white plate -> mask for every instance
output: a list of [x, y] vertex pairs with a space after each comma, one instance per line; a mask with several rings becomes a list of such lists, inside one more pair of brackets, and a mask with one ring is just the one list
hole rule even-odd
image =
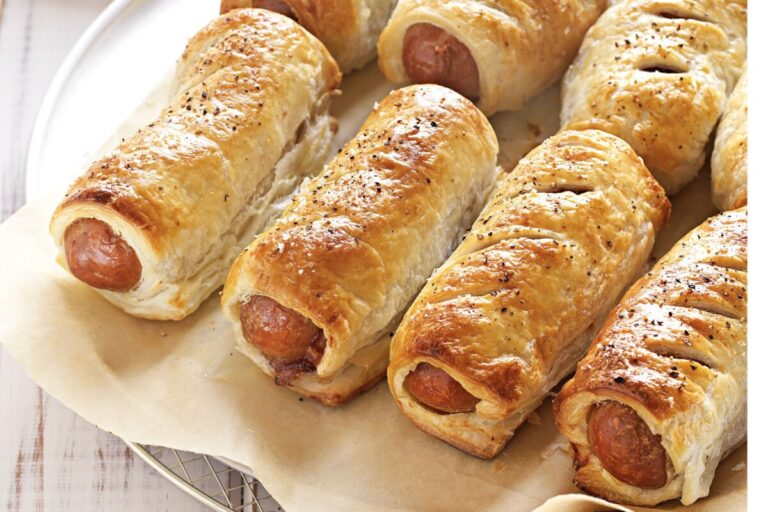
[[56, 74], [41, 106], [31, 137], [26, 170], [26, 192], [27, 200], [53, 190], [59, 190], [83, 172], [98, 150], [142, 103], [180, 55], [187, 39], [218, 13], [218, 0], [189, 1], [181, 0], [114, 0], [81, 37]]
[[[81, 37], [58, 71], [44, 99], [32, 133], [26, 168], [26, 200], [49, 192], [62, 190], [86, 169], [93, 160], [112, 147], [118, 140], [152, 119], [167, 100], [167, 86], [176, 61], [189, 38], [218, 13], [219, 0], [115, 0], [95, 21]], [[556, 131], [559, 106], [558, 86], [554, 86], [530, 102], [523, 111], [496, 115], [492, 120], [500, 139], [502, 165], [509, 167], [547, 135]], [[391, 88], [372, 62], [366, 69], [345, 77], [341, 88], [346, 92], [332, 104], [332, 113], [341, 121], [336, 143], [339, 147], [356, 133], [375, 100], [383, 98]]]
[[[33, 130], [27, 163], [27, 200], [49, 192], [61, 191], [87, 168], [93, 160], [113, 147], [120, 139], [153, 119], [167, 101], [170, 81], [175, 62], [189, 38], [217, 14], [219, 0], [190, 1], [180, 0], [115, 0], [84, 33], [58, 71], [46, 95]], [[559, 95], [556, 85], [530, 102], [523, 111], [498, 115], [492, 119], [502, 150], [501, 164], [508, 168], [539, 141], [556, 130]], [[393, 88], [379, 72], [374, 61], [365, 69], [344, 78], [341, 97], [334, 99], [331, 111], [339, 119], [339, 129], [334, 142], [338, 149], [355, 134], [376, 101], [381, 99]], [[210, 506], [212, 502], [194, 491], [160, 465], [139, 453], [172, 482]], [[248, 468], [228, 460], [224, 462], [241, 471], [248, 472]]]

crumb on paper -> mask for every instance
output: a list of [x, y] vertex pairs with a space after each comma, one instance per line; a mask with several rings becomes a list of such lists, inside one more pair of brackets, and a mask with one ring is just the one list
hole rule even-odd
[[497, 461], [493, 463], [492, 468], [493, 472], [497, 474], [504, 472], [509, 466], [509, 464], [502, 461]]
[[744, 470], [746, 467], [746, 466], [745, 462], [742, 461], [731, 468], [732, 471], [736, 472]]
[[527, 422], [534, 425], [541, 425], [542, 421], [540, 415], [535, 411], [533, 411], [529, 416], [527, 419]]
[[561, 442], [553, 442], [544, 449], [541, 455], [543, 459], [547, 459], [554, 455], [558, 450], [562, 450], [563, 452], [568, 453], [568, 444]]
[[529, 131], [536, 137], [540, 137], [542, 133], [542, 131], [541, 126], [537, 123], [531, 120], [528, 120], [527, 123]]
[[161, 331], [160, 334], [161, 337], [167, 337], [168, 333], [164, 331]]

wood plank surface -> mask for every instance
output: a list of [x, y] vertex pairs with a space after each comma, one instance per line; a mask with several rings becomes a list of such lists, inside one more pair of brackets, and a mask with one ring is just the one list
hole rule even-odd
[[[6, 352], [0, 350], [0, 511], [164, 511], [168, 510], [203, 511], [207, 508], [168, 482], [131, 452], [121, 440], [90, 425], [39, 388], [18, 366]], [[38, 108], [54, 74], [79, 36], [110, 1], [106, 0], [0, 0], [0, 222], [24, 204], [24, 176], [28, 142]]]

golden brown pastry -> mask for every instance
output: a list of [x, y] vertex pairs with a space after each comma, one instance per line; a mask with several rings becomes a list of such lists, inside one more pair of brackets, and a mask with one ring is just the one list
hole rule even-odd
[[602, 131], [561, 131], [528, 154], [503, 181], [461, 245], [433, 275], [406, 314], [393, 340], [388, 375], [390, 388], [400, 408], [421, 429], [475, 456], [489, 458], [501, 451], [514, 432], [553, 387], [576, 366], [605, 315], [627, 285], [642, 269], [654, 243], [655, 235], [669, 214], [669, 203], [662, 190], [627, 143]]
[[473, 104], [453, 91], [436, 85], [422, 85], [396, 90], [376, 106], [358, 133], [316, 179], [306, 182], [274, 225], [255, 239], [237, 259], [227, 279], [222, 299], [225, 315], [233, 322], [239, 349], [280, 384], [330, 405], [338, 405], [378, 381], [386, 370], [391, 336], [405, 309], [431, 273], [447, 257], [476, 216], [496, 175], [497, 139], [487, 119]]
[[327, 47], [344, 73], [357, 68], [361, 68], [376, 56], [376, 42], [398, 0], [221, 0], [221, 14], [236, 8], [258, 7], [271, 10], [290, 17], [298, 22], [321, 40]]
[[728, 100], [725, 112], [720, 122], [718, 129], [711, 161], [712, 175], [712, 191], [714, 204], [723, 211], [739, 208], [747, 204], [747, 134], [748, 128], [747, 81], [747, 71], [745, 71]]
[[613, 4], [589, 30], [576, 59], [564, 78], [561, 120], [564, 129], [598, 128], [621, 137], [635, 149], [668, 194], [674, 194], [694, 178], [705, 161], [707, 144], [742, 69], [746, 55], [746, 0], [623, 0]]
[[589, 492], [619, 502], [648, 506], [679, 497], [685, 506], [707, 495], [718, 463], [746, 438], [747, 363], [746, 358], [747, 287], [747, 212], [744, 208], [711, 218], [684, 237], [647, 275], [634, 284], [608, 319], [579, 366], [574, 378], [565, 385], [554, 403], [558, 428], [570, 441], [577, 468], [575, 483]]
[[536, 95], [559, 78], [573, 59], [585, 33], [606, 6], [605, 0], [401, 0], [378, 41], [379, 66], [389, 80], [398, 83], [435, 83], [450, 87], [471, 99], [489, 116], [498, 111], [519, 109], [526, 100]]
[[116, 149], [95, 163], [74, 183], [52, 217], [50, 230], [60, 251], [60, 260], [76, 277], [95, 288], [110, 301], [130, 314], [151, 319], [180, 319], [192, 313], [223, 282], [229, 267], [240, 250], [278, 213], [274, 205], [287, 197], [304, 177], [319, 170], [330, 152], [334, 124], [328, 113], [328, 97], [339, 85], [340, 71], [323, 45], [295, 22], [266, 10], [248, 9], [217, 18], [191, 39], [177, 67], [176, 94], [156, 120], [124, 140]]

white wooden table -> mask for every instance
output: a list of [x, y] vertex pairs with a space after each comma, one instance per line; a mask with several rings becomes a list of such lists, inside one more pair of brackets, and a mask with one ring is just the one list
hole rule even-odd
[[[132, 454], [121, 440], [90, 425], [49, 396], [30, 380], [7, 353], [0, 351], [0, 510], [70, 511], [163, 511], [168, 510], [202, 511], [206, 508], [172, 485]], [[78, 37], [110, 0], [0, 0], [0, 221], [5, 219], [24, 204], [24, 170], [29, 139], [35, 116], [52, 77]]]

